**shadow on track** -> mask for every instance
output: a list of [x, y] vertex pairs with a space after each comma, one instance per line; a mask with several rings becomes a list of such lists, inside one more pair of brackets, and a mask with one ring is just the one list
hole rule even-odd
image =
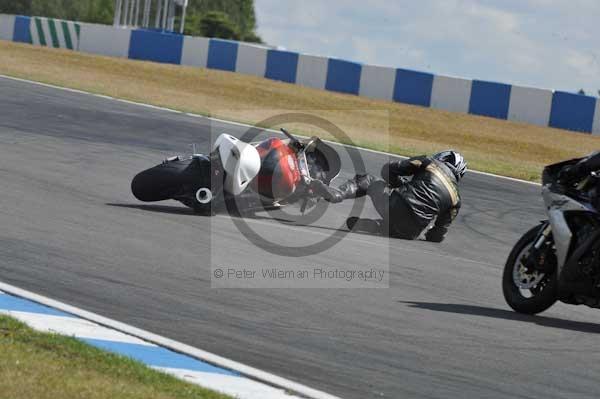
[[304, 227], [324, 230], [333, 231], [344, 232], [349, 233], [348, 229], [342, 228], [335, 228], [331, 227], [312, 224], [302, 223], [301, 221], [274, 216], [263, 216], [255, 214], [250, 214], [242, 217], [249, 219], [270, 221], [274, 221], [292, 226], [300, 227]]
[[[380, 237], [396, 240], [403, 240], [402, 238], [382, 236], [383, 235], [359, 231], [350, 232], [347, 228], [343, 227], [337, 228], [319, 225], [302, 223], [297, 221], [275, 216], [263, 216], [251, 213], [245, 214], [228, 214], [225, 212], [220, 215], [228, 215], [233, 218], [243, 218], [253, 220], [271, 221], [286, 225], [298, 227], [306, 227], [311, 229], [315, 229], [359, 235], [364, 235]], [[135, 204], [113, 203], [106, 203], [107, 206], [124, 208], [137, 209], [152, 212], [170, 214], [186, 215], [202, 217], [211, 217], [209, 216], [196, 213], [191, 209], [184, 206], [160, 205]], [[421, 239], [414, 241], [425, 241]]]
[[[161, 205], [133, 204], [113, 203], [106, 203], [107, 206], [124, 208], [137, 209], [151, 212], [186, 215], [194, 216], [207, 217], [207, 216], [195, 213], [192, 209], [183, 206]], [[333, 231], [348, 232], [348, 229], [330, 227], [315, 225], [299, 223], [296, 221], [279, 217], [267, 216], [262, 216], [254, 214], [249, 214], [239, 215], [229, 214], [230, 217], [269, 221], [274, 221], [283, 224], [287, 224], [291, 226], [305, 227]], [[223, 215], [227, 215], [227, 211], [221, 214]]]
[[114, 207], [128, 208], [133, 209], [138, 209], [152, 212], [172, 214], [177, 214], [197, 216], [203, 216], [196, 213], [191, 209], [183, 206], [153, 205], [135, 204], [107, 203], [106, 203], [106, 205]]
[[486, 317], [498, 319], [511, 320], [535, 324], [542, 326], [587, 333], [600, 334], [600, 325], [594, 323], [580, 322], [542, 316], [531, 316], [517, 313], [513, 311], [463, 304], [436, 303], [426, 302], [398, 301], [401, 303], [409, 305], [411, 307], [441, 312], [463, 314]]

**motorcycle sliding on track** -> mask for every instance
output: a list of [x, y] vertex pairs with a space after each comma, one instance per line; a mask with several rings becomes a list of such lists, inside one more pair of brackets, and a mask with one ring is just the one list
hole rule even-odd
[[505, 265], [502, 284], [504, 297], [511, 308], [520, 313], [533, 314], [539, 313], [549, 308], [557, 301], [575, 305], [583, 304], [595, 308], [600, 308], [600, 214], [595, 206], [600, 198], [596, 190], [600, 175], [592, 173], [579, 182], [564, 183], [560, 181], [559, 174], [565, 167], [576, 164], [580, 159], [574, 159], [547, 166], [544, 170], [542, 180], [542, 195], [549, 218], [525, 233], [512, 249]]
[[288, 139], [282, 139], [273, 137], [257, 143], [246, 143], [228, 134], [221, 134], [217, 139], [210, 154], [194, 154], [190, 157], [173, 156], [167, 159], [160, 164], [139, 173], [132, 179], [131, 188], [133, 194], [139, 201], [150, 202], [169, 200], [176, 200], [203, 215], [213, 215], [222, 210], [234, 210], [239, 213], [260, 209], [272, 209], [294, 203], [300, 203], [302, 212], [316, 203], [317, 199], [310, 188], [311, 180], [318, 179], [328, 185], [340, 173], [341, 161], [339, 156], [333, 148], [316, 137], [300, 140], [284, 129], [280, 129]]

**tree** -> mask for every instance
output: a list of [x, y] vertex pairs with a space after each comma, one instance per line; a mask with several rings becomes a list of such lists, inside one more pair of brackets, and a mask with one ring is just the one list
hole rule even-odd
[[[186, 16], [185, 35], [200, 35], [262, 43], [261, 39], [256, 33], [256, 19], [253, 0], [190, 0]], [[0, 13], [42, 16], [84, 22], [107, 24], [112, 24], [114, 12], [114, 0], [0, 0]]]
[[239, 40], [239, 35], [235, 26], [229, 18], [227, 14], [219, 11], [212, 11], [205, 14], [200, 18], [199, 27], [202, 35], [208, 37], [213, 37], [218, 38]]
[[256, 42], [263, 42], [256, 33], [256, 20], [253, 0], [195, 0], [189, 2], [188, 11], [188, 15], [186, 18], [186, 34], [198, 35], [203, 33], [199, 29], [195, 28], [199, 26], [199, 19], [203, 18], [208, 12], [218, 11], [227, 15], [229, 20], [234, 26], [240, 40]]
[[241, 40], [246, 41], [244, 42], [259, 43], [263, 43], [262, 39], [255, 33], [254, 32], [250, 32], [242, 37]]
[[31, 9], [32, 0], [0, 0], [0, 13], [12, 14], [21, 15], [30, 15]]
[[85, 13], [82, 19], [88, 22], [104, 24], [112, 24], [113, 20], [114, 10], [114, 0], [88, 0], [88, 5], [85, 10]]
[[249, 37], [252, 35], [260, 41], [260, 38], [254, 33], [256, 26], [256, 21], [254, 9], [254, 4], [253, 0], [239, 0], [240, 19], [237, 23], [240, 33], [243, 38], [248, 36]]
[[33, 11], [38, 15], [60, 18], [64, 19], [95, 23], [112, 24], [114, 9], [114, 0], [33, 0]]

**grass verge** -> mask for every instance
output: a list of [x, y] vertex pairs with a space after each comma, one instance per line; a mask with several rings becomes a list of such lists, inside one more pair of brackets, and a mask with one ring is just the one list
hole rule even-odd
[[0, 396], [4, 398], [19, 399], [53, 399], [57, 398], [66, 399], [75, 398], [98, 399], [103, 398], [154, 399], [227, 399], [228, 397], [179, 380], [174, 377], [155, 371], [136, 361], [97, 349], [74, 338], [37, 332], [11, 317], [0, 315]]
[[[280, 110], [307, 111], [326, 118], [340, 126], [355, 145], [406, 155], [428, 153], [447, 148], [456, 148], [465, 155], [472, 169], [535, 181], [539, 179], [542, 167], [552, 162], [585, 154], [600, 147], [600, 138], [556, 129], [449, 112], [334, 93], [229, 72], [112, 58], [8, 42], [0, 42], [0, 73], [135, 101], [247, 123], [256, 123]], [[324, 134], [320, 130], [304, 126], [298, 126], [303, 134]]]

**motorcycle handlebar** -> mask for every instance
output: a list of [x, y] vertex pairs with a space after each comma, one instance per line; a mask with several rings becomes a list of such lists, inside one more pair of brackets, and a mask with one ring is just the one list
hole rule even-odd
[[298, 148], [302, 148], [302, 146], [301, 142], [290, 133], [284, 128], [280, 128], [280, 131], [288, 138], [289, 138], [292, 143]]

